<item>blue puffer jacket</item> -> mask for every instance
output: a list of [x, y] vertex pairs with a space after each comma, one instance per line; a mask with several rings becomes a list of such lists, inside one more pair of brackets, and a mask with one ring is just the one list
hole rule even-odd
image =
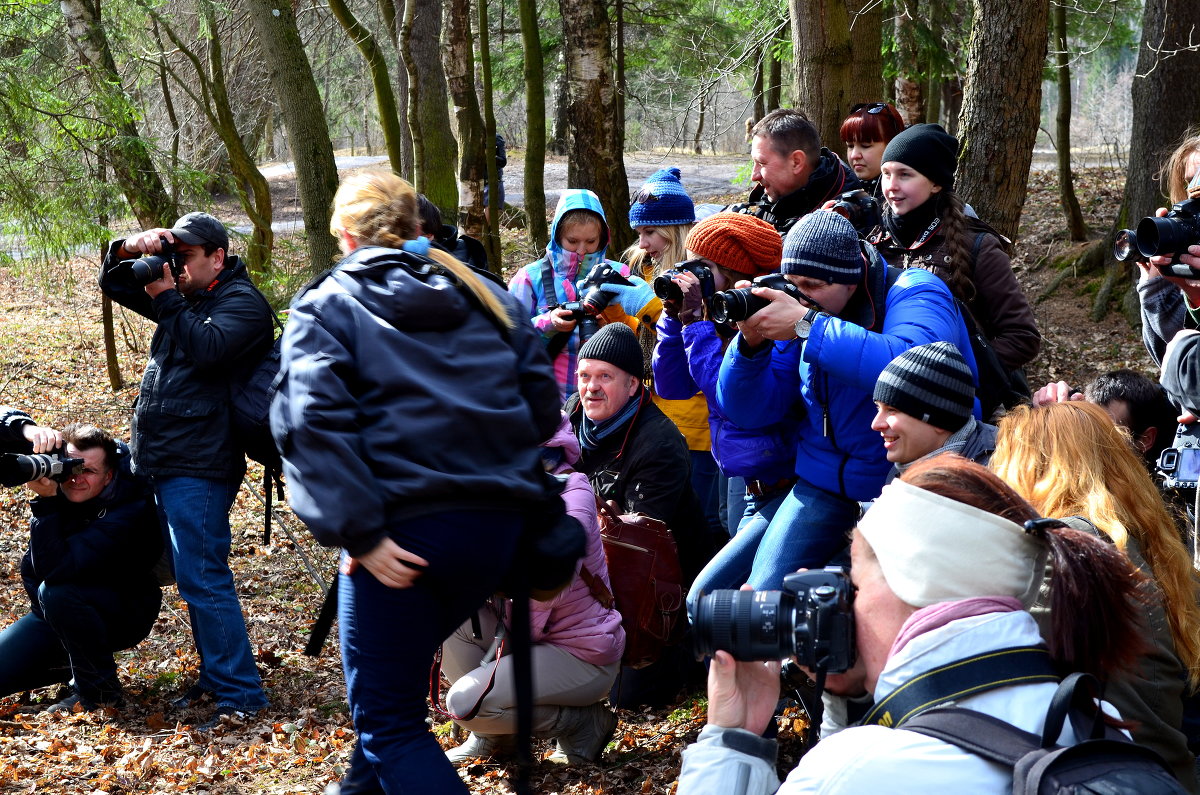
[[718, 410], [714, 400], [724, 344], [713, 322], [705, 320], [685, 325], [663, 313], [657, 325], [657, 341], [652, 364], [656, 391], [662, 397], [672, 400], [683, 400], [701, 391], [708, 400], [712, 455], [724, 475], [775, 482], [791, 476], [794, 464], [795, 437], [799, 417], [790, 413], [780, 422], [766, 427], [747, 429], [739, 426]]
[[859, 501], [874, 499], [882, 488], [891, 467], [877, 433], [869, 426], [876, 410], [871, 397], [880, 372], [896, 356], [914, 346], [944, 340], [957, 345], [977, 377], [977, 370], [965, 326], [947, 285], [931, 273], [913, 268], [890, 276], [882, 260], [876, 259], [840, 317], [819, 315], [803, 348], [795, 341], [774, 343], [757, 351], [748, 351], [740, 334], [727, 350], [719, 372], [716, 396], [719, 411], [744, 428], [761, 428], [782, 421], [799, 398], [807, 410], [800, 422], [794, 472], [818, 488]]
[[545, 496], [538, 444], [554, 432], [560, 420], [558, 393], [544, 347], [510, 295], [502, 287], [481, 279], [507, 309], [515, 324], [502, 335], [498, 326], [443, 267], [419, 255], [388, 248], [370, 247], [356, 250], [294, 300], [282, 344], [282, 381], [271, 408], [271, 428], [282, 455], [293, 509], [323, 545], [344, 547], [353, 557], [370, 551], [398, 521], [426, 513], [467, 508], [512, 509]]

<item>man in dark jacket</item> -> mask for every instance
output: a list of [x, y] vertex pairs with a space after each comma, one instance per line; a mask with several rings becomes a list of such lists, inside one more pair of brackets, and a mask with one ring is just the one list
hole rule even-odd
[[818, 131], [803, 113], [789, 109], [778, 109], [766, 115], [753, 127], [751, 148], [752, 168], [751, 178], [756, 184], [746, 203], [730, 206], [733, 211], [749, 213], [770, 222], [783, 237], [799, 218], [813, 211], [842, 193], [860, 188], [861, 183], [852, 170], [821, 143]]
[[[199, 681], [175, 704], [186, 707], [208, 695], [216, 701], [216, 713], [206, 727], [231, 714], [255, 712], [267, 705], [228, 562], [231, 539], [228, 514], [245, 471], [245, 457], [231, 430], [231, 380], [256, 365], [273, 344], [271, 307], [252, 284], [242, 261], [228, 253], [229, 240], [223, 224], [209, 214], [193, 212], [180, 218], [172, 229], [153, 229], [113, 243], [100, 269], [100, 287], [110, 299], [157, 322], [133, 420], [132, 445], [135, 471], [151, 479], [157, 503], [168, 528], [180, 595], [187, 603], [201, 665]], [[126, 259], [163, 253], [164, 240], [174, 248], [173, 262], [149, 283], [139, 283]]]
[[0, 696], [71, 680], [72, 692], [50, 709], [68, 711], [77, 703], [90, 710], [100, 705], [119, 705], [123, 694], [112, 653], [133, 646], [149, 635], [159, 612], [161, 595], [153, 570], [162, 553], [161, 531], [149, 484], [131, 473], [129, 449], [92, 425], [74, 424], [63, 430], [67, 456], [84, 460], [77, 473], [60, 483], [46, 477], [26, 484], [38, 495], [31, 503], [30, 545], [21, 562], [21, 574], [32, 610], [0, 633]]
[[[639, 376], [645, 370], [642, 350], [633, 331], [625, 324], [611, 323], [603, 327], [580, 348], [577, 372], [578, 392], [570, 396], [564, 406], [581, 446], [581, 456], [576, 468], [588, 476], [594, 491], [603, 501], [614, 500], [623, 513], [640, 513], [665, 522], [672, 532], [679, 550], [684, 593], [714, 552], [706, 521], [690, 482], [690, 456], [685, 439], [671, 420], [653, 403]], [[704, 674], [684, 643], [666, 649], [659, 661], [637, 670], [624, 667], [609, 697], [614, 707], [625, 708], [669, 703], [692, 678]]]

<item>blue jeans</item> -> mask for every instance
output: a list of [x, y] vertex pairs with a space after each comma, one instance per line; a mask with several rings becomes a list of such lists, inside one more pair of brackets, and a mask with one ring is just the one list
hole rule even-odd
[[736, 476], [726, 478], [726, 497], [725, 501], [726, 525], [729, 537], [734, 537], [745, 519], [757, 512], [749, 509], [745, 478]]
[[387, 588], [361, 565], [352, 575], [339, 575], [339, 631], [348, 698], [359, 740], [347, 779], [353, 780], [353, 792], [378, 792], [361, 769], [361, 761], [368, 763], [384, 793], [418, 793], [434, 795], [468, 792], [426, 724], [430, 666], [436, 649], [493, 594], [511, 563], [524, 518], [517, 512], [467, 510], [424, 515], [400, 522], [391, 529], [390, 536], [400, 546], [428, 560], [430, 566], [409, 589]]
[[[743, 485], [743, 493], [737, 497], [737, 504], [745, 507], [738, 513], [741, 518], [736, 534], [714, 557], [696, 577], [687, 596], [688, 618], [694, 621], [696, 603], [701, 595], [720, 589], [737, 589], [749, 579], [755, 556], [770, 523], [789, 492], [784, 491], [765, 498], [757, 498], [744, 492], [744, 479], [737, 478]], [[736, 497], [731, 493], [729, 498], [731, 507]]]
[[780, 590], [784, 576], [801, 568], [818, 568], [824, 566], [846, 547], [850, 533], [859, 516], [859, 504], [854, 500], [822, 490], [810, 484], [801, 476], [785, 498], [767, 527], [755, 554], [748, 582], [754, 590]]
[[154, 479], [155, 495], [160, 514], [167, 529], [179, 593], [187, 603], [193, 636], [201, 661], [198, 685], [213, 693], [217, 705], [254, 712], [267, 704], [249, 640], [232, 573], [228, 565], [231, 537], [228, 515], [240, 484], [234, 481], [189, 477], [167, 477]]

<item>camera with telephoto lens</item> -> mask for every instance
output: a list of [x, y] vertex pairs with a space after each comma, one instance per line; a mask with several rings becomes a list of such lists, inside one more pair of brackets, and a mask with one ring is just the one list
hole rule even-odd
[[830, 209], [846, 218], [860, 234], [865, 234], [882, 223], [882, 213], [879, 201], [862, 189], [843, 193], [838, 196], [835, 203]]
[[144, 254], [139, 258], [120, 261], [120, 266], [128, 268], [136, 285], [144, 286], [162, 278], [164, 273], [164, 266], [170, 271], [174, 279], [178, 281], [183, 268], [183, 264], [172, 243], [164, 237], [160, 237], [161, 247], [159, 254]]
[[655, 293], [661, 300], [683, 301], [683, 292], [681, 287], [673, 281], [673, 277], [683, 272], [692, 273], [698, 280], [700, 285], [702, 298], [706, 301], [715, 293], [715, 283], [712, 269], [698, 258], [681, 262], [674, 267], [655, 278], [652, 285]]
[[67, 457], [64, 447], [52, 453], [40, 453], [24, 454], [7, 453], [0, 455], [0, 486], [13, 487], [46, 477], [61, 484], [82, 471], [84, 459]]
[[[735, 322], [743, 321], [770, 303], [768, 299], [756, 296], [752, 292], [752, 287], [743, 287], [719, 292], [712, 296], [709, 305], [711, 317], [718, 323]], [[783, 291], [799, 302], [804, 302], [804, 294], [781, 273], [773, 273], [756, 277], [752, 283], [753, 287], [764, 287]]]
[[1164, 488], [1176, 490], [1195, 489], [1200, 478], [1200, 428], [1198, 423], [1178, 425], [1172, 446], [1161, 451], [1157, 464], [1157, 470], [1162, 477]]
[[615, 295], [600, 288], [604, 284], [616, 284], [633, 287], [633, 283], [624, 277], [606, 262], [600, 262], [593, 267], [580, 287], [580, 293], [584, 296], [579, 300], [560, 304], [553, 308], [564, 309], [571, 313], [571, 317], [578, 325], [581, 343], [586, 341], [598, 331], [599, 325], [596, 317], [605, 310]]
[[1172, 258], [1172, 265], [1168, 270], [1168, 275], [1190, 278], [1200, 276], [1193, 268], [1181, 264], [1179, 258], [1191, 246], [1200, 244], [1200, 173], [1196, 174], [1187, 187], [1189, 198], [1175, 204], [1164, 217], [1152, 216], [1141, 219], [1135, 230], [1125, 229], [1118, 231], [1114, 240], [1113, 256], [1120, 261], [1132, 259], [1138, 254], [1146, 257], [1163, 256]]
[[700, 596], [693, 625], [697, 654], [707, 656], [718, 650], [728, 651], [736, 660], [749, 661], [781, 660], [791, 657], [801, 666], [817, 672], [840, 673], [852, 667], [856, 659], [853, 587], [846, 570], [838, 565], [787, 575], [780, 591], [720, 590]]

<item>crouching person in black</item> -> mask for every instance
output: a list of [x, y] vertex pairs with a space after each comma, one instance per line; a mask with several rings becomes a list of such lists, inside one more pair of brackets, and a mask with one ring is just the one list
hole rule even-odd
[[38, 496], [31, 501], [30, 545], [21, 562], [22, 578], [31, 603], [30, 612], [0, 633], [0, 696], [69, 681], [72, 693], [49, 709], [69, 712], [77, 702], [87, 711], [102, 706], [119, 706], [123, 699], [113, 652], [132, 647], [149, 635], [158, 615], [162, 597], [153, 570], [162, 553], [161, 530], [149, 485], [130, 473], [129, 449], [105, 431], [87, 424], [73, 424], [61, 431], [68, 458], [83, 459], [76, 472], [61, 483], [46, 477], [27, 484]]

